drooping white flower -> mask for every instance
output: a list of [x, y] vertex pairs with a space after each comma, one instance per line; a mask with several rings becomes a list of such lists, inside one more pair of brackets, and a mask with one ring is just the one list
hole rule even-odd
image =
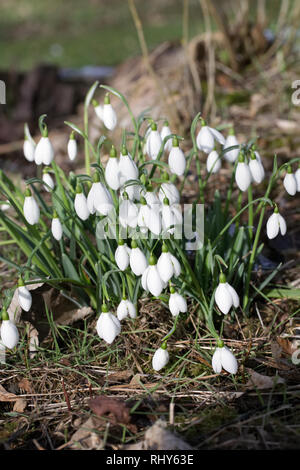
[[163, 201], [166, 197], [168, 199], [171, 206], [174, 204], [178, 204], [180, 201], [180, 195], [178, 190], [174, 184], [167, 181], [163, 183], [162, 183], [158, 194], [160, 202], [163, 203]]
[[284, 186], [289, 195], [293, 196], [296, 194], [297, 190], [297, 181], [295, 175], [293, 174], [291, 166], [288, 166], [287, 172], [284, 178], [283, 183]]
[[119, 221], [122, 227], [126, 228], [128, 227], [135, 228], [137, 227], [138, 219], [138, 215], [139, 211], [137, 205], [132, 201], [128, 198], [128, 194], [125, 191], [122, 196], [126, 198], [122, 200], [122, 201], [119, 206]]
[[127, 245], [121, 238], [118, 243], [118, 247], [115, 252], [115, 260], [118, 267], [121, 271], [122, 271], [126, 270], [129, 265], [129, 262], [131, 250]]
[[103, 122], [103, 106], [99, 104], [99, 102], [97, 100], [93, 99], [92, 102], [92, 104], [94, 108], [95, 113], [99, 119]]
[[218, 154], [215, 150], [214, 150], [210, 152], [207, 158], [206, 164], [207, 170], [210, 173], [216, 173], [220, 170], [221, 166], [221, 160]]
[[58, 241], [60, 241], [62, 237], [63, 233], [63, 230], [62, 225], [58, 217], [56, 212], [54, 212], [53, 218], [51, 224], [51, 231], [54, 238]]
[[206, 122], [202, 119], [201, 118], [201, 123], [202, 127], [197, 136], [196, 141], [198, 149], [206, 153], [209, 153], [214, 149], [215, 145], [215, 140], [216, 140], [222, 145], [226, 144], [225, 143], [225, 139], [221, 133], [215, 129], [212, 128], [206, 125]]
[[[172, 135], [171, 128], [170, 130], [168, 121], [165, 121], [162, 128], [160, 134], [162, 142], [166, 137]], [[170, 137], [166, 142], [164, 146], [164, 150], [170, 152], [172, 148], [172, 138]]]
[[83, 192], [81, 185], [77, 185], [76, 192], [76, 194], [74, 202], [74, 207], [77, 214], [80, 219], [84, 221], [88, 219], [90, 212], [88, 208], [87, 199], [84, 193]]
[[148, 230], [149, 221], [151, 209], [146, 200], [143, 196], [140, 201], [139, 211], [138, 216], [138, 220], [137, 224], [140, 229], [141, 233], [146, 233]]
[[213, 355], [212, 360], [212, 366], [215, 373], [218, 374], [221, 372], [222, 368], [228, 372], [235, 375], [238, 369], [238, 364], [236, 359], [232, 352], [225, 346], [224, 346], [222, 342], [219, 342], [220, 347], [219, 345], [216, 349]]
[[142, 190], [141, 193], [141, 197], [143, 197], [145, 198], [148, 205], [152, 208], [156, 208], [160, 207], [160, 202], [158, 197], [151, 186], [150, 185], [147, 189], [147, 191]]
[[136, 318], [136, 309], [134, 304], [125, 297], [124, 296], [122, 300], [120, 303], [117, 308], [117, 316], [120, 322], [121, 321], [128, 316], [131, 318]]
[[106, 187], [100, 182], [100, 178], [97, 172], [93, 174], [93, 183], [88, 195], [87, 200], [88, 211], [93, 215], [96, 211], [102, 215], [108, 215], [113, 208], [113, 201], [110, 193]]
[[96, 327], [99, 337], [109, 344], [110, 344], [115, 340], [116, 336], [120, 334], [121, 330], [121, 326], [120, 322], [117, 317], [108, 311], [108, 307], [104, 304], [102, 307], [102, 312], [99, 317], [97, 321]]
[[155, 371], [158, 371], [165, 367], [169, 361], [169, 354], [166, 348], [167, 347], [165, 343], [163, 343], [161, 347], [157, 349], [152, 359], [152, 366]]
[[267, 235], [269, 239], [272, 239], [276, 237], [279, 233], [279, 231], [283, 237], [286, 234], [287, 228], [285, 220], [279, 213], [277, 206], [276, 206], [274, 210], [274, 212], [269, 218], [266, 225]]
[[103, 122], [105, 126], [107, 129], [113, 131], [117, 124], [117, 117], [115, 112], [111, 104], [110, 103], [110, 99], [109, 94], [106, 94], [105, 98], [104, 99], [104, 103], [102, 112], [102, 116]]
[[142, 275], [142, 281], [141, 281], [143, 289], [150, 292], [153, 296], [159, 296], [165, 287], [166, 283], [161, 279], [156, 262], [155, 256], [151, 255], [149, 259], [149, 265]]
[[37, 224], [40, 216], [40, 212], [39, 207], [36, 201], [32, 195], [30, 190], [28, 187], [25, 192], [25, 197], [24, 201], [23, 210], [24, 216], [26, 220], [30, 225], [34, 225]]
[[153, 204], [152, 206], [148, 205], [146, 199], [142, 196], [140, 204], [137, 223], [140, 228], [142, 233], [146, 233], [148, 229], [149, 231], [158, 237], [161, 233], [162, 225], [160, 210], [160, 204]]
[[170, 288], [169, 307], [170, 311], [173, 316], [177, 316], [179, 313], [183, 313], [187, 312], [187, 304], [186, 300], [181, 294], [177, 293], [173, 287]]
[[169, 202], [168, 198], [164, 198], [163, 203], [162, 210], [161, 208], [162, 222], [162, 226], [164, 231], [169, 233], [173, 235], [175, 231], [175, 227], [179, 225], [181, 230], [181, 228], [183, 219], [181, 209], [181, 205], [177, 204], [170, 205]]
[[251, 183], [252, 179], [251, 173], [248, 165], [245, 161], [245, 156], [241, 153], [240, 152], [239, 159], [236, 169], [235, 176], [235, 180], [238, 186], [241, 191], [246, 191]]
[[[131, 180], [138, 179], [139, 173], [138, 169], [130, 154], [128, 152], [125, 145], [122, 147], [122, 151], [120, 157], [119, 165], [120, 179], [121, 185], [124, 185], [127, 181]], [[127, 187], [130, 188], [130, 186]]]
[[172, 148], [169, 154], [168, 161], [170, 171], [178, 176], [182, 176], [184, 173], [186, 166], [186, 160], [183, 151], [180, 149], [179, 144], [177, 137], [174, 137], [172, 141]]
[[166, 284], [173, 276], [178, 277], [181, 272], [181, 267], [179, 262], [176, 257], [171, 254], [164, 243], [162, 247], [162, 252], [157, 262], [157, 267], [160, 277]]
[[[231, 129], [227, 138], [226, 139], [223, 150], [230, 148], [230, 147], [239, 146], [239, 144], [234, 134], [234, 130], [232, 129]], [[235, 148], [237, 149], [228, 150], [228, 151], [224, 153], [224, 158], [229, 162], [234, 163], [238, 157], [239, 153], [239, 148]]]
[[25, 157], [27, 161], [32, 162], [35, 160], [35, 148], [36, 146], [33, 140], [32, 139], [28, 139], [26, 135], [25, 138], [23, 145], [23, 149], [24, 157]]
[[34, 157], [35, 159], [35, 163], [38, 165], [42, 164], [46, 165], [50, 165], [54, 158], [54, 150], [50, 140], [47, 134], [47, 132], [45, 132], [44, 136], [42, 136], [37, 145], [36, 145]]
[[74, 131], [70, 134], [70, 136], [67, 146], [67, 150], [68, 156], [71, 161], [73, 161], [76, 159], [78, 151], [77, 148], [77, 143], [75, 138]]
[[138, 246], [135, 240], [132, 240], [131, 246], [130, 259], [130, 265], [131, 269], [136, 276], [140, 276], [144, 273], [148, 266], [147, 258]]
[[264, 179], [265, 173], [261, 160], [257, 159], [256, 154], [256, 153], [252, 151], [249, 163], [249, 167], [252, 178], [257, 184], [261, 183]]
[[300, 192], [300, 167], [296, 170], [295, 175], [295, 177], [297, 185], [297, 192]]
[[239, 305], [239, 298], [237, 293], [233, 287], [227, 282], [226, 283], [226, 278], [223, 272], [220, 276], [220, 282], [215, 292], [215, 301], [217, 305], [223, 314], [227, 315], [232, 307], [237, 308]]
[[17, 292], [18, 294], [18, 298], [19, 304], [22, 309], [27, 312], [30, 310], [32, 303], [32, 297], [30, 292], [27, 287], [26, 287], [22, 278], [20, 278], [18, 284]]
[[47, 170], [43, 172], [43, 176], [42, 179], [45, 184], [44, 186], [43, 186], [46, 191], [49, 192], [54, 189], [55, 184], [51, 176], [48, 172]]
[[19, 334], [17, 328], [13, 322], [9, 320], [9, 317], [6, 310], [4, 310], [2, 314], [2, 322], [0, 330], [1, 341], [3, 342], [4, 346], [8, 348], [8, 349], [12, 349], [17, 345], [19, 338]]
[[120, 178], [119, 163], [116, 150], [114, 146], [112, 146], [110, 153], [110, 155], [106, 165], [105, 172], [105, 179], [109, 187], [114, 190], [118, 190], [119, 189], [121, 185]]
[[152, 160], [153, 160], [157, 159], [160, 149], [162, 145], [162, 140], [160, 134], [157, 129], [157, 125], [153, 122], [151, 125], [151, 130], [148, 135], [147, 137], [146, 144], [146, 152], [150, 158]]

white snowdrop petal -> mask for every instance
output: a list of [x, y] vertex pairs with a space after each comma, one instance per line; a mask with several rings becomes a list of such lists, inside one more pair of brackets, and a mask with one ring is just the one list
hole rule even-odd
[[102, 116], [103, 122], [104, 124], [107, 129], [112, 131], [116, 127], [117, 121], [117, 117], [115, 112], [111, 104], [104, 104], [103, 107], [103, 112]]
[[273, 213], [269, 218], [267, 222], [266, 229], [268, 238], [271, 239], [273, 239], [278, 235], [279, 231], [279, 224], [278, 215], [277, 213]]
[[225, 283], [220, 283], [217, 288], [215, 294], [215, 300], [217, 305], [223, 314], [228, 314], [229, 311], [232, 306], [233, 302], [233, 299], [226, 286]]
[[30, 292], [26, 286], [19, 286], [17, 292], [18, 292], [18, 296], [19, 304], [23, 310], [27, 312], [30, 310], [32, 303], [32, 297]]
[[148, 263], [146, 257], [139, 247], [135, 248], [131, 248], [130, 258], [130, 265], [131, 269], [136, 276], [138, 276], [142, 275], [147, 268], [148, 267]]
[[284, 218], [279, 214], [278, 215], [278, 221], [281, 234], [283, 236], [285, 235], [287, 230], [287, 226]]
[[160, 134], [157, 130], [151, 130], [147, 138], [146, 145], [146, 151], [148, 155], [152, 160], [156, 159], [159, 153], [162, 144], [162, 140]]
[[102, 121], [103, 121], [103, 106], [99, 104], [100, 105], [95, 106], [94, 109], [95, 112], [98, 118]]
[[239, 297], [236, 291], [230, 284], [226, 282], [225, 284], [227, 289], [230, 294], [232, 298], [233, 305], [236, 309], [238, 307], [240, 302], [239, 301]]
[[176, 294], [170, 294], [169, 301], [169, 303], [168, 303], [170, 311], [173, 316], [177, 316], [180, 312], [180, 308], [177, 301], [176, 296]]
[[120, 179], [122, 185], [126, 182], [133, 179], [138, 179], [139, 173], [138, 169], [135, 163], [129, 154], [125, 155], [121, 154], [119, 164]]
[[[225, 151], [224, 158], [229, 162], [234, 163], [238, 157], [239, 153], [239, 148], [235, 149], [233, 149], [226, 152]], [[224, 150], [228, 148], [233, 147], [239, 145], [235, 135], [229, 135], [226, 139], [224, 147]]]
[[119, 163], [117, 158], [109, 158], [105, 169], [105, 179], [109, 187], [114, 190], [118, 190], [121, 184], [120, 181]]
[[8, 349], [12, 349], [17, 345], [19, 338], [19, 334], [16, 326], [9, 320], [3, 320], [1, 326], [0, 333], [1, 339], [3, 343]]
[[169, 361], [169, 354], [167, 350], [165, 349], [160, 348], [158, 349], [157, 349], [152, 359], [152, 366], [155, 371], [158, 371], [165, 367]]
[[169, 204], [172, 206], [174, 204], [178, 204], [180, 200], [180, 195], [178, 190], [174, 184], [170, 183], [162, 183], [158, 194], [160, 202], [163, 203], [163, 199], [166, 198], [169, 200]]
[[68, 156], [71, 161], [73, 161], [76, 159], [77, 155], [77, 143], [75, 139], [69, 139], [67, 147], [67, 150]]
[[51, 228], [52, 234], [54, 238], [58, 241], [62, 238], [63, 231], [61, 222], [60, 221], [58, 217], [56, 217], [52, 219]]
[[147, 276], [147, 287], [151, 294], [156, 297], [159, 296], [164, 288], [164, 285], [160, 276], [156, 265], [151, 265], [153, 266], [149, 266], [149, 268]]
[[83, 193], [79, 193], [77, 194], [76, 194], [74, 202], [74, 207], [77, 214], [80, 219], [84, 221], [87, 220], [90, 214], [87, 204], [87, 200], [84, 194]]
[[254, 181], [258, 184], [262, 182], [264, 177], [264, 170], [262, 165], [258, 160], [250, 159], [249, 166], [249, 170], [250, 168], [251, 175]]
[[208, 173], [209, 172], [216, 173], [220, 170], [221, 166], [221, 160], [219, 157], [218, 153], [214, 150], [211, 152], [210, 152], [207, 158], [206, 165]]
[[128, 248], [126, 244], [122, 245], [119, 245], [115, 253], [115, 258], [118, 268], [122, 271], [126, 270], [129, 265], [129, 260], [130, 250], [128, 253]]
[[224, 137], [220, 132], [213, 128], [209, 127], [209, 130], [213, 136], [220, 144], [224, 146], [225, 142], [225, 138]]
[[295, 177], [294, 174], [290, 173], [287, 173], [284, 178], [283, 183], [284, 186], [289, 195], [293, 196], [296, 194], [297, 190], [297, 182]]
[[157, 265], [157, 269], [160, 277], [164, 282], [168, 282], [172, 277], [174, 274], [174, 267], [170, 257], [170, 253], [161, 253], [160, 257], [158, 258]]
[[160, 208], [150, 208], [149, 213], [149, 215], [147, 219], [147, 226], [148, 228], [154, 235], [159, 236], [161, 232], [162, 226], [161, 215], [159, 209]]
[[28, 162], [33, 162], [35, 158], [35, 144], [30, 140], [26, 139], [25, 141], [24, 139], [23, 150], [24, 156]]
[[212, 358], [212, 366], [215, 373], [218, 374], [220, 373], [222, 369], [221, 354], [221, 348], [216, 348]]
[[46, 184], [43, 186], [46, 191], [49, 192], [54, 189], [54, 182], [50, 174], [48, 173], [44, 173], [42, 179]]
[[175, 277], [178, 277], [180, 275], [181, 271], [181, 266], [179, 262], [175, 256], [171, 254], [170, 253], [170, 257], [173, 267], [173, 269]]
[[238, 369], [238, 365], [237, 361], [235, 357], [229, 349], [225, 346], [221, 349], [221, 359], [222, 367], [228, 372], [235, 375]]
[[298, 168], [295, 173], [295, 177], [297, 185], [297, 191], [300, 192], [300, 168]]
[[183, 151], [178, 147], [172, 147], [171, 151], [170, 151], [168, 159], [168, 163], [170, 168], [170, 171], [178, 176], [182, 176], [184, 173], [186, 166], [186, 160]]
[[94, 209], [100, 214], [105, 216], [108, 215], [113, 208], [114, 207], [112, 198], [110, 193], [106, 187], [100, 182], [98, 182], [93, 184], [94, 188], [93, 193], [93, 201]]
[[199, 132], [197, 136], [196, 141], [198, 149], [203, 151], [206, 153], [210, 153], [214, 148], [214, 137], [207, 126], [203, 126]]
[[[167, 136], [172, 135], [171, 128], [170, 130], [169, 126], [163, 126], [160, 134], [161, 136], [161, 140], [163, 141]], [[170, 137], [165, 144], [164, 149], [166, 151], [170, 152], [172, 148], [172, 138]]]
[[249, 167], [245, 162], [238, 162], [235, 175], [235, 179], [238, 186], [241, 191], [246, 191], [251, 183], [251, 179], [252, 179]]
[[117, 308], [117, 316], [119, 320], [120, 322], [128, 316], [128, 311], [125, 300], [122, 300], [119, 304]]
[[33, 196], [26, 196], [24, 200], [23, 210], [24, 216], [27, 222], [31, 225], [35, 225], [38, 221], [40, 216], [40, 212], [39, 207]]
[[109, 312], [104, 312], [106, 313], [101, 313], [96, 325], [97, 332], [100, 338], [101, 338], [109, 344], [111, 344], [114, 340], [121, 330], [121, 326], [119, 321], [113, 314]]

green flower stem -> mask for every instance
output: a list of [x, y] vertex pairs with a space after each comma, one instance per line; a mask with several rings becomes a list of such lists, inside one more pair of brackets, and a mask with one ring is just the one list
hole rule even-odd
[[253, 237], [253, 225], [254, 221], [253, 214], [253, 206], [251, 203], [253, 199], [252, 185], [250, 184], [249, 188], [248, 189], [248, 203], [250, 203], [249, 207], [248, 216], [248, 228], [250, 241], [252, 241]]

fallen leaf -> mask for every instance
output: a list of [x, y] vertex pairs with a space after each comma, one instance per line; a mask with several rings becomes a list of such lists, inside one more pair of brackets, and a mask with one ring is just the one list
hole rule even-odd
[[132, 377], [133, 373], [131, 370], [123, 370], [125, 371], [120, 371], [109, 374], [107, 378], [108, 382], [112, 382], [111, 383], [127, 381]]
[[30, 382], [27, 378], [23, 378], [19, 381], [18, 385], [19, 389], [24, 392], [24, 391], [28, 393], [32, 393], [32, 387]]
[[272, 388], [277, 385], [280, 384], [285, 383], [285, 380], [279, 376], [274, 376], [272, 377], [263, 375], [258, 373], [251, 369], [246, 370], [250, 373], [250, 377], [248, 381], [245, 386], [246, 388], [251, 389], [255, 388], [262, 389], [267, 389]]
[[26, 407], [27, 403], [26, 399], [22, 398], [18, 398], [15, 403], [13, 407], [13, 411], [16, 412], [20, 413], [24, 412], [24, 411]]
[[75, 450], [97, 450], [102, 448], [102, 440], [97, 432], [99, 428], [99, 422], [96, 417], [91, 417], [80, 426], [80, 427], [73, 435], [69, 443], [68, 448]]
[[16, 401], [18, 398], [18, 396], [12, 393], [6, 391], [4, 387], [1, 384], [0, 386], [0, 401], [5, 402]]
[[88, 404], [91, 409], [97, 416], [101, 417], [105, 415], [111, 415], [112, 421], [113, 423], [117, 423], [128, 424], [130, 420], [129, 409], [123, 401], [103, 396], [98, 396], [94, 398], [89, 400]]
[[297, 349], [297, 345], [291, 341], [289, 339], [278, 336], [277, 335], [276, 340], [277, 342], [283, 351], [285, 353], [289, 355], [290, 357]]

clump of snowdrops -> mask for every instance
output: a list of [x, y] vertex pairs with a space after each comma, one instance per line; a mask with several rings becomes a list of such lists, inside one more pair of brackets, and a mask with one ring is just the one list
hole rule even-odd
[[[208, 125], [199, 113], [191, 124], [190, 133], [192, 148], [185, 154], [182, 149], [182, 139], [165, 120], [154, 121], [146, 112], [135, 118], [124, 96], [112, 88], [102, 85], [107, 91], [102, 105], [93, 98], [98, 86], [97, 81], [88, 92], [84, 108], [84, 130], [69, 122], [70, 136], [66, 146], [66, 157], [73, 161], [78, 157], [78, 140], [83, 139], [86, 174], [65, 173], [55, 162], [55, 153], [49, 137], [44, 114], [39, 121], [41, 136], [36, 144], [25, 124], [24, 156], [33, 165], [37, 166], [37, 177], [28, 179], [24, 193], [2, 171], [0, 175], [0, 189], [3, 196], [0, 221], [3, 228], [28, 260], [21, 267], [6, 259], [7, 263], [20, 271], [17, 287], [19, 303], [24, 311], [30, 311], [32, 300], [27, 284], [44, 282], [63, 292], [78, 305], [90, 305], [97, 316], [96, 331], [101, 339], [110, 345], [122, 331], [122, 322], [138, 320], [138, 300], [143, 296], [159, 298], [168, 309], [174, 320], [173, 328], [162, 340], [152, 359], [152, 366], [155, 371], [161, 370], [169, 361], [168, 342], [181, 319], [188, 315], [188, 305], [197, 304], [199, 322], [203, 322], [215, 340], [212, 364], [215, 374], [225, 370], [234, 375], [238, 369], [237, 359], [222, 341], [222, 319], [227, 315], [234, 315], [236, 310], [249, 314], [253, 300], [271, 280], [276, 270], [253, 290], [251, 284], [254, 267], [264, 245], [260, 242], [262, 229], [270, 239], [286, 233], [286, 223], [278, 207], [271, 201], [271, 190], [285, 170], [284, 186], [291, 196], [300, 191], [300, 168], [293, 174], [292, 166], [297, 160], [278, 168], [275, 156], [272, 173], [263, 187], [265, 172], [262, 159], [253, 141], [238, 143], [232, 128], [226, 130], [227, 136]], [[204, 204], [211, 175], [218, 172], [223, 164], [231, 166], [232, 176], [228, 189], [217, 188], [211, 206], [198, 211], [199, 204]], [[117, 116], [110, 102], [110, 95], [118, 97], [128, 109], [133, 129], [123, 131], [121, 142], [112, 144], [111, 137], [118, 124]], [[7, 305], [3, 307], [1, 333], [2, 348], [15, 348], [20, 336], [12, 316], [7, 315]], [[199, 191], [196, 200], [183, 210], [181, 198], [193, 160], [197, 171]], [[95, 146], [89, 139], [89, 111], [92, 106], [107, 135], [101, 135]], [[110, 144], [109, 159], [103, 164], [103, 143]], [[265, 189], [260, 198], [253, 199], [253, 185]], [[238, 187], [238, 198], [233, 199], [233, 192]], [[265, 215], [269, 216], [265, 227]]]

